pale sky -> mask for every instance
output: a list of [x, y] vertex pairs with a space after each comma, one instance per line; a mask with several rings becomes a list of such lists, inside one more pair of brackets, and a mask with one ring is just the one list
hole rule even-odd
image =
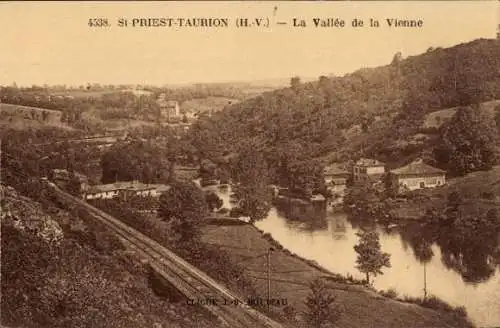
[[[499, 1], [484, 1], [322, 2], [276, 2], [270, 1], [226, 2], [91, 2], [82, 3], [0, 2], [0, 84], [11, 84], [14, 80], [19, 85], [65, 84], [74, 85], [89, 83], [118, 84], [170, 84], [196, 82], [246, 81], [273, 78], [287, 78], [293, 76], [314, 77], [331, 74], [342, 75], [362, 68], [389, 64], [395, 52], [401, 51], [404, 57], [419, 54], [431, 47], [447, 47], [481, 38], [495, 38], [500, 14]], [[117, 26], [117, 18], [127, 18], [130, 23], [133, 18], [201, 18], [229, 18], [229, 28], [176, 28], [156, 27], [144, 28], [134, 27], [121, 28]], [[256, 18], [261, 17], [270, 19], [270, 28], [236, 28], [235, 23], [237, 17]], [[386, 18], [423, 19], [423, 28], [389, 28], [386, 22]], [[339, 18], [345, 20], [346, 25], [343, 29], [331, 28], [314, 28], [312, 20], [316, 18]], [[351, 28], [351, 20], [356, 17], [367, 21], [372, 18], [378, 19], [382, 25], [378, 28]], [[111, 28], [89, 28], [88, 18], [105, 17], [111, 23]], [[293, 17], [305, 19], [308, 27], [300, 28], [291, 26]], [[276, 25], [276, 21], [287, 21], [288, 25]]]

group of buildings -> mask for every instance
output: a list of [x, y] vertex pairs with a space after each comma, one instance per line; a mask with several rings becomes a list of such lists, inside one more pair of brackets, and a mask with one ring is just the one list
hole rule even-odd
[[52, 171], [51, 178], [56, 184], [64, 189], [69, 190], [73, 189], [72, 185], [77, 183], [82, 198], [87, 200], [98, 199], [107, 199], [118, 198], [126, 200], [136, 196], [143, 197], [151, 197], [156, 198], [161, 196], [161, 194], [169, 190], [171, 186], [163, 184], [148, 184], [142, 183], [136, 180], [132, 181], [124, 181], [106, 184], [94, 185], [90, 185], [88, 179], [85, 175], [75, 172], [70, 172], [64, 169], [54, 169]]
[[343, 165], [333, 164], [325, 167], [324, 172], [325, 183], [329, 191], [341, 201], [345, 193], [349, 178], [354, 183], [361, 180], [368, 179], [375, 182], [380, 181], [382, 177], [388, 174], [392, 185], [397, 189], [396, 191], [400, 193], [407, 191], [425, 188], [432, 188], [444, 185], [446, 182], [445, 171], [434, 167], [424, 163], [422, 159], [418, 159], [402, 167], [390, 170], [388, 170], [386, 164], [374, 159], [362, 158], [351, 164]]
[[170, 186], [162, 184], [146, 184], [136, 181], [128, 181], [124, 182], [118, 182], [107, 184], [89, 186], [83, 190], [83, 197], [88, 200], [97, 199], [104, 199], [119, 198], [126, 200], [136, 196], [143, 197], [160, 197], [161, 194], [169, 190]]

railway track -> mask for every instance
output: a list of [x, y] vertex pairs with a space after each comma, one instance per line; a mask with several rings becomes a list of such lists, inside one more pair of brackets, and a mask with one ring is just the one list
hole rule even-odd
[[151, 267], [159, 274], [173, 285], [189, 299], [203, 306], [209, 311], [220, 319], [225, 326], [233, 328], [251, 328], [255, 327], [282, 328], [282, 325], [249, 306], [240, 298], [219, 284], [207, 275], [155, 241], [125, 224], [119, 220], [79, 199], [63, 191], [53, 184], [49, 183], [62, 199], [84, 208], [96, 219], [103, 223], [124, 240], [144, 258], [148, 260]]

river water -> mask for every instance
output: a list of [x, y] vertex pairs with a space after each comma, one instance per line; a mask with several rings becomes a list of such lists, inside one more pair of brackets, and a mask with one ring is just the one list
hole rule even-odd
[[[470, 318], [480, 327], [491, 327], [500, 326], [500, 265], [494, 262], [491, 247], [473, 246], [467, 249], [456, 247], [448, 242], [434, 242], [427, 245], [427, 257], [418, 254], [418, 239], [426, 233], [420, 225], [409, 226], [388, 228], [384, 227], [376, 227], [380, 234], [380, 240], [383, 251], [391, 254], [391, 268], [383, 269], [384, 274], [374, 278], [374, 287], [378, 290], [394, 289], [401, 296], [423, 297], [424, 293], [424, 265], [426, 285], [428, 295], [434, 295], [455, 306], [464, 306]], [[290, 204], [287, 206], [273, 207], [265, 219], [254, 224], [260, 229], [272, 235], [274, 239], [292, 252], [304, 258], [313, 260], [330, 271], [362, 279], [365, 276], [355, 269], [356, 254], [353, 247], [358, 241], [356, 233], [360, 229], [359, 224], [344, 213], [329, 212], [322, 207], [307, 205]], [[215, 188], [222, 199], [226, 208], [230, 208], [230, 189]], [[496, 239], [493, 247], [499, 245]]]

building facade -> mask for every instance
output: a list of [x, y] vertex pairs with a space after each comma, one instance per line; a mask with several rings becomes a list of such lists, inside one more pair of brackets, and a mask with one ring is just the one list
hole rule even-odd
[[418, 189], [439, 187], [446, 184], [445, 171], [431, 166], [424, 163], [421, 159], [418, 159], [407, 165], [391, 171], [391, 175], [392, 185], [396, 188], [398, 192], [404, 192]]
[[85, 194], [85, 199], [111, 199], [117, 197], [124, 199], [136, 196], [145, 197], [149, 196], [154, 197], [160, 197], [162, 193], [163, 193], [170, 189], [170, 186], [161, 184], [145, 184], [135, 181], [130, 181], [128, 182], [119, 182], [108, 184], [90, 186]]
[[171, 100], [167, 100], [165, 94], [161, 94], [158, 99], [157, 102], [159, 106], [160, 110], [160, 114], [162, 118], [169, 119], [176, 118], [180, 118], [181, 114], [180, 113], [180, 106], [178, 102], [179, 101]]
[[385, 164], [375, 159], [361, 158], [353, 164], [352, 169], [352, 175], [354, 181], [358, 181], [366, 178], [370, 178], [379, 179], [384, 175], [385, 171]]
[[349, 172], [342, 167], [341, 165], [337, 164], [332, 164], [325, 167], [323, 171], [324, 178], [326, 187], [328, 191], [332, 194], [332, 203], [342, 203], [345, 195], [345, 191], [347, 186], [347, 181], [349, 177]]

